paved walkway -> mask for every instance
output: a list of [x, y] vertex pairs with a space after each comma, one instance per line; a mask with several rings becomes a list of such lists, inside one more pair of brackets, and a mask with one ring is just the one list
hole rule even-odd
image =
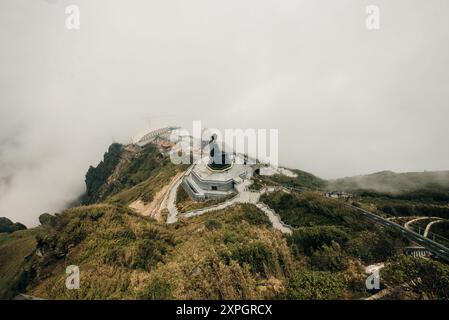
[[[213, 211], [221, 210], [239, 203], [246, 203], [255, 205], [267, 215], [274, 228], [286, 234], [291, 234], [292, 232], [291, 228], [285, 225], [274, 211], [263, 203], [259, 202], [260, 196], [266, 192], [266, 188], [260, 191], [249, 191], [248, 187], [252, 184], [252, 180], [246, 179], [241, 183], [236, 186], [238, 194], [234, 197], [220, 204], [205, 208], [195, 210], [183, 213], [179, 213], [176, 207], [176, 193], [183, 179], [180, 179], [174, 186], [170, 192], [168, 203], [169, 214], [167, 220], [168, 224], [177, 222], [177, 216], [187, 217], [187, 218], [204, 214]], [[185, 174], [185, 175], [189, 173], [191, 169], [190, 169]]]
[[292, 228], [284, 224], [278, 214], [273, 210], [263, 203], [259, 202], [256, 205], [259, 209], [263, 211], [268, 217], [274, 228], [281, 231], [282, 233], [287, 234], [292, 234]]

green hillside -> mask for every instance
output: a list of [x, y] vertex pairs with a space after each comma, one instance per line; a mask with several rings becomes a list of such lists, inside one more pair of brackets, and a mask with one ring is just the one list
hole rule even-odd
[[0, 299], [5, 299], [12, 298], [17, 292], [25, 290], [28, 279], [25, 279], [23, 271], [27, 263], [26, 258], [34, 253], [36, 246], [36, 235], [40, 232], [40, 228], [33, 229], [17, 231], [9, 234], [5, 233], [0, 233]]

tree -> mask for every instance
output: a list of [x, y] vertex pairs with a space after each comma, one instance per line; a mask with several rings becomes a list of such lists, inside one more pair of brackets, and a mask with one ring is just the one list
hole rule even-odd
[[20, 223], [14, 223], [9, 219], [5, 217], [0, 217], [0, 233], [11, 233], [19, 230], [23, 230], [27, 229], [26, 226]]

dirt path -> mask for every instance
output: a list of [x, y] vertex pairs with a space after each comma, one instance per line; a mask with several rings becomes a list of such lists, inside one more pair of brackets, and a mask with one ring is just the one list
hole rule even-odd
[[166, 223], [168, 224], [175, 223], [177, 220], [177, 216], [179, 213], [176, 206], [176, 199], [177, 191], [180, 186], [182, 182], [182, 177], [189, 174], [193, 167], [193, 165], [192, 164], [185, 172], [181, 173], [180, 177], [173, 183], [168, 192], [167, 199], [167, 203], [166, 207], [168, 211], [168, 213]]
[[148, 216], [155, 219], [160, 222], [163, 222], [163, 213], [167, 208], [167, 204], [170, 192], [174, 185], [179, 181], [183, 174], [183, 172], [180, 172], [173, 177], [169, 184], [164, 186], [162, 189], [157, 192], [153, 199], [150, 203], [146, 204], [140, 199], [133, 202], [128, 206], [144, 216]]

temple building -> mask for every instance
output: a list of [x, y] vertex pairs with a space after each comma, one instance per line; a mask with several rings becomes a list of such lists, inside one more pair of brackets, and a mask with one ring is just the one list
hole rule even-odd
[[252, 173], [252, 168], [243, 161], [238, 161], [235, 155], [228, 154], [220, 149], [217, 141], [217, 137], [213, 135], [208, 145], [209, 149], [209, 156], [203, 158], [200, 162], [195, 164], [189, 174], [184, 177], [182, 185], [191, 198], [197, 201], [201, 201], [225, 197], [233, 193], [236, 184], [240, 183], [245, 179], [250, 177]]

